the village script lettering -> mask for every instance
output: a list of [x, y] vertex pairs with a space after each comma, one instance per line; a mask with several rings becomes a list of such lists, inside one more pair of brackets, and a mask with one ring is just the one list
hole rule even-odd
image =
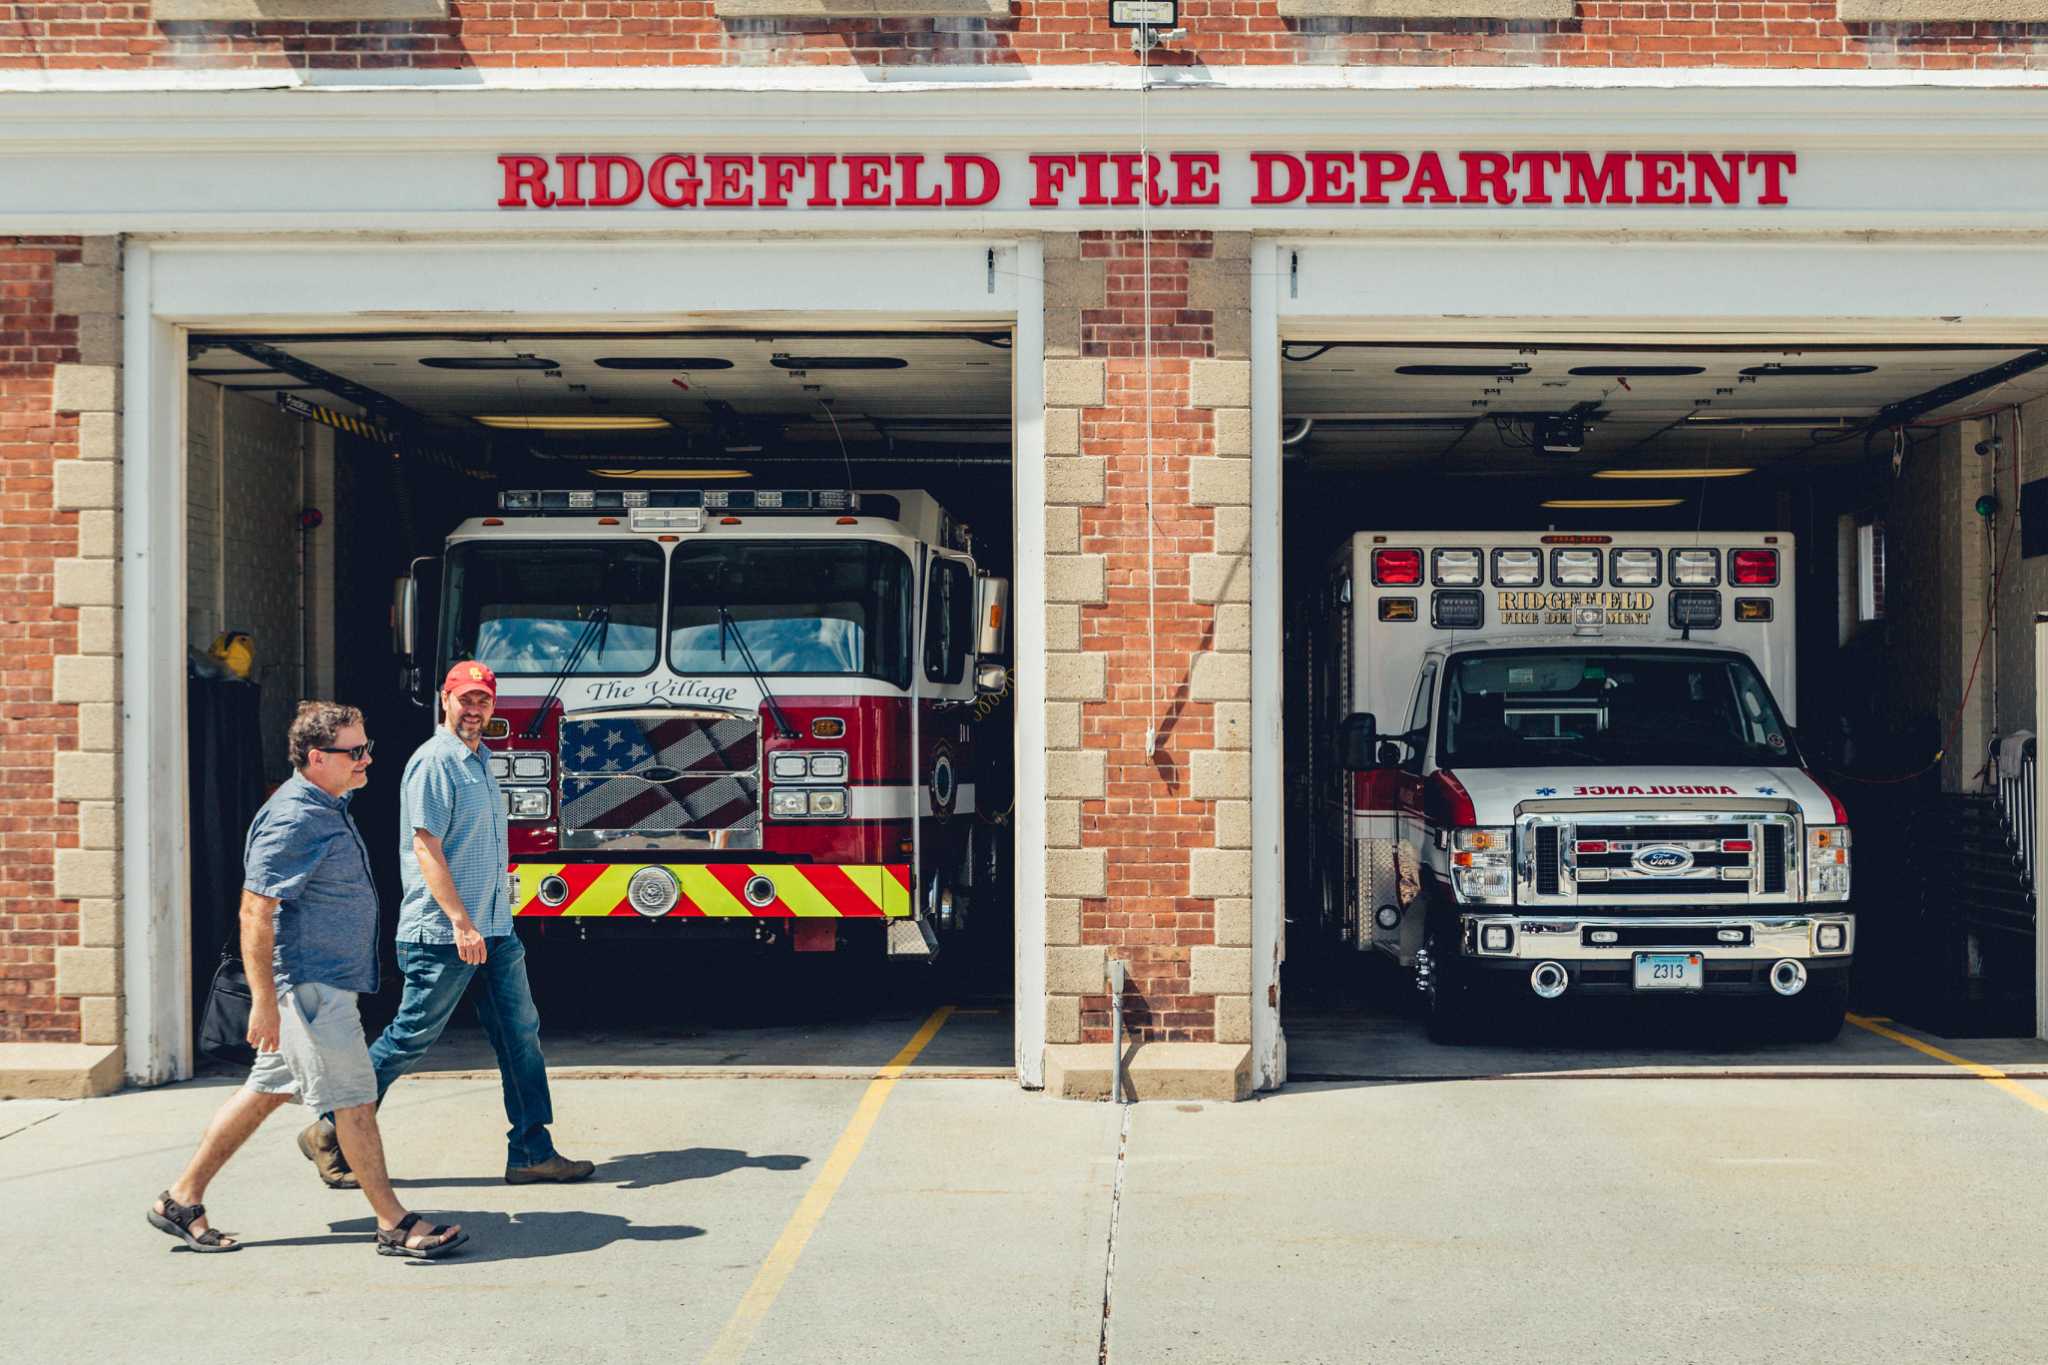
[[730, 706], [738, 699], [739, 689], [732, 684], [710, 683], [697, 679], [667, 678], [632, 680], [604, 679], [586, 684], [587, 699], [593, 703], [648, 700], [697, 703], [716, 706]]

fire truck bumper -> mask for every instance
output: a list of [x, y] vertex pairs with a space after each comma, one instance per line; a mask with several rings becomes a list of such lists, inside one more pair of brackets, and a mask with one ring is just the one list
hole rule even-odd
[[1459, 962], [1484, 977], [1527, 979], [1538, 964], [1555, 964], [1575, 994], [1631, 994], [1663, 986], [1657, 974], [1643, 970], [1652, 960], [1683, 959], [1670, 978], [1676, 988], [1714, 995], [1772, 994], [1779, 963], [1798, 963], [1800, 980], [1820, 984], [1850, 970], [1855, 943], [1854, 915], [1845, 908], [1792, 915], [1588, 916], [1461, 914]]
[[536, 918], [594, 917], [755, 919], [898, 919], [912, 916], [909, 865], [552, 862], [511, 864], [514, 916]]

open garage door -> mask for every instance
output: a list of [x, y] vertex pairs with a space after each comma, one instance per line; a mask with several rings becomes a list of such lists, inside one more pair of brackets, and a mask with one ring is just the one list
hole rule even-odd
[[408, 753], [430, 733], [437, 682], [452, 661], [477, 657], [497, 670], [499, 710], [485, 735], [511, 829], [508, 895], [560, 1063], [879, 1064], [902, 1043], [900, 1023], [944, 1003], [961, 1007], [931, 1063], [1005, 1068], [1011, 1059], [1013, 724], [1008, 585], [1014, 566], [1010, 331], [724, 329], [681, 332], [195, 333], [189, 345], [188, 644], [219, 656], [193, 682], [195, 960], [202, 989], [229, 917], [250, 804], [288, 773], [283, 736], [298, 697], [334, 696], [366, 710], [379, 762], [353, 809], [374, 857], [390, 940], [400, 898], [399, 779]]
[[1384, 1070], [1367, 1054], [1421, 1028], [1447, 995], [1465, 1017], [1435, 1020], [1445, 1035], [1514, 1036], [1533, 1014], [1606, 1049], [1708, 1011], [1751, 1041], [1825, 1036], [1843, 1001], [1945, 1030], [2032, 1034], [2031, 906], [1981, 769], [2001, 716], [2030, 714], [2019, 621], [2002, 648], [1987, 604], [2021, 559], [2019, 406], [2048, 393], [2048, 351], [2031, 347], [1709, 342], [1665, 334], [1650, 344], [1520, 335], [1507, 323], [1493, 341], [1282, 340], [1285, 552], [1289, 1046], [1296, 1077]]

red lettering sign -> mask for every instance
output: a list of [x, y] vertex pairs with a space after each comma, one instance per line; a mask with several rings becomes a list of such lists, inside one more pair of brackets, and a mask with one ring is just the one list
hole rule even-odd
[[[1799, 170], [1795, 152], [1418, 150], [1331, 150], [1250, 151], [1232, 166], [1214, 151], [1032, 153], [1008, 163], [1029, 191], [1021, 206], [1031, 209], [1308, 206], [1322, 211], [1360, 206], [1459, 207], [1774, 207], [1788, 204], [1787, 183]], [[500, 154], [500, 208], [677, 209], [965, 209], [999, 205], [1006, 175], [998, 156], [974, 154], [669, 152], [647, 157], [618, 153]]]

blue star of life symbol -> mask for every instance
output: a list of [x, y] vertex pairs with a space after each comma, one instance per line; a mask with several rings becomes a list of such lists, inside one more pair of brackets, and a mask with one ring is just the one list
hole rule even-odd
[[1552, 787], [1539, 787], [1536, 793], [1539, 796], [1547, 797], [1556, 795], [1556, 788]]
[[1761, 786], [1757, 789], [1759, 794], [1767, 796], [1773, 796], [1777, 794], [1777, 789], [1769, 786]]

